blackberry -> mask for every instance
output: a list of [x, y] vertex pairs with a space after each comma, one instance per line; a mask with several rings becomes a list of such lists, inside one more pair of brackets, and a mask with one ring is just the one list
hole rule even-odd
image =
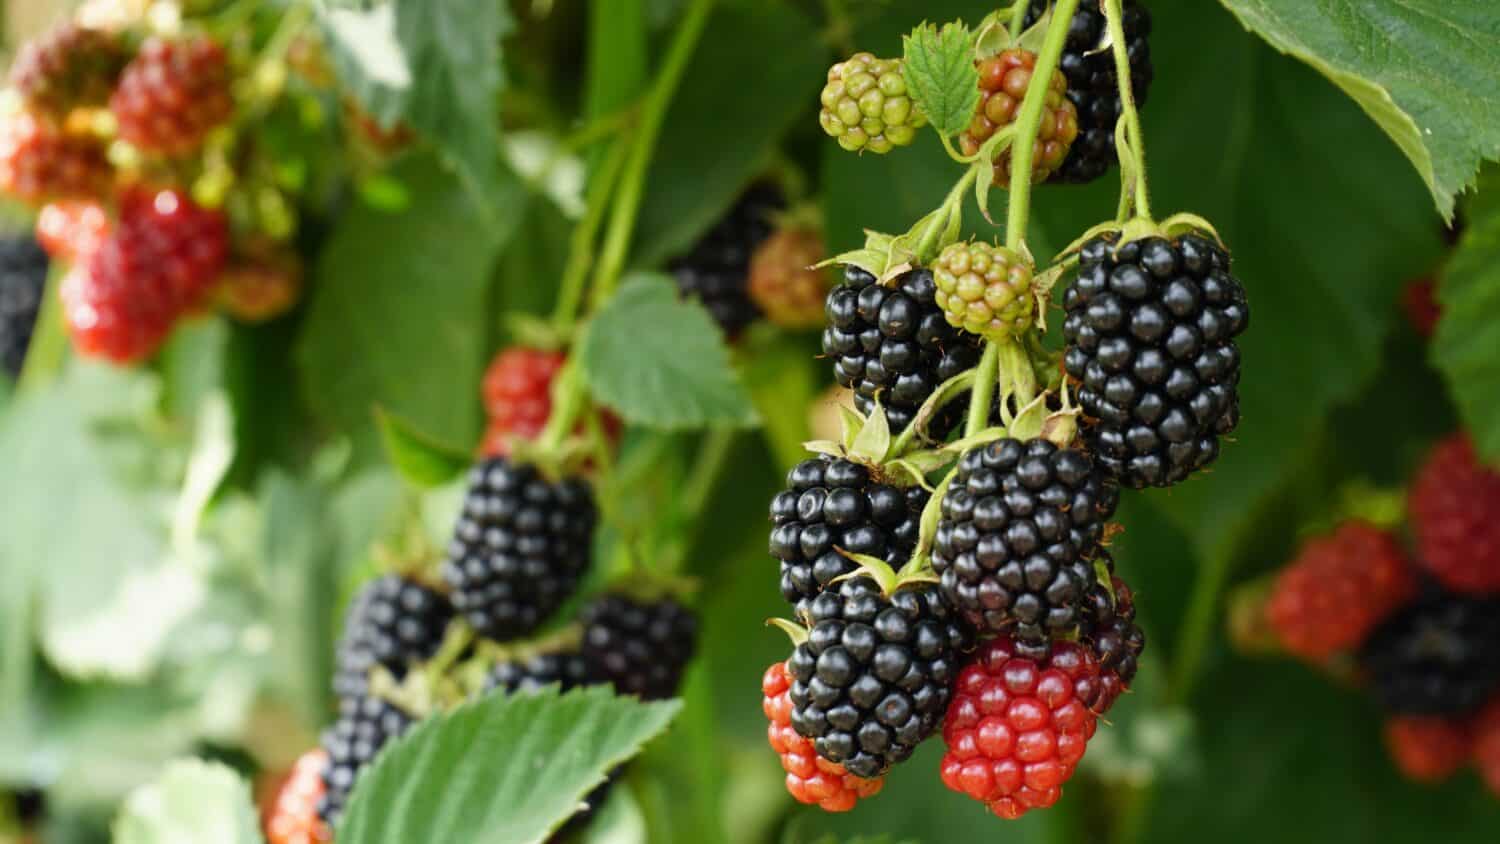
[[519, 692], [529, 694], [551, 684], [558, 684], [561, 691], [596, 683], [586, 661], [579, 652], [537, 654], [526, 659], [497, 663], [486, 679], [485, 691], [500, 689], [508, 694]]
[[1240, 375], [1240, 352], [1233, 339], [1247, 327], [1249, 312], [1245, 289], [1230, 273], [1230, 256], [1213, 241], [1193, 233], [1169, 240], [1152, 237], [1115, 246], [1119, 235], [1108, 233], [1087, 242], [1082, 248], [1077, 278], [1066, 293], [1063, 331], [1067, 342], [1064, 364], [1068, 375], [1077, 380], [1080, 405], [1093, 423], [1085, 427], [1086, 439], [1097, 460], [1123, 484], [1132, 488], [1173, 485], [1214, 461], [1219, 451], [1219, 436], [1233, 431], [1239, 419], [1237, 386]]
[[[1078, 135], [1056, 176], [1061, 181], [1075, 183], [1091, 182], [1101, 176], [1118, 161], [1113, 132], [1122, 110], [1112, 50], [1097, 50], [1105, 38], [1106, 20], [1097, 3], [1080, 3], [1071, 22], [1059, 66], [1067, 81], [1067, 97], [1077, 110]], [[1124, 0], [1122, 9], [1134, 100], [1139, 107], [1145, 103], [1153, 75], [1149, 41], [1151, 18], [1146, 8], [1136, 0]], [[1037, 20], [1049, 5], [1047, 0], [1032, 0], [1025, 22], [1028, 27]]]
[[787, 662], [791, 675], [792, 725], [798, 734], [811, 740], [819, 757], [842, 766], [849, 774], [868, 779], [882, 775], [905, 758], [940, 725], [959, 669], [960, 653], [972, 646], [972, 636], [936, 588], [923, 584], [900, 588], [887, 597], [869, 577], [854, 577], [815, 597], [810, 604], [808, 637]]
[[321, 746], [328, 756], [322, 775], [325, 792], [318, 802], [318, 816], [331, 827], [335, 825], [347, 802], [359, 773], [372, 762], [386, 744], [405, 733], [416, 721], [409, 714], [385, 700], [369, 695], [362, 695], [341, 701], [339, 719], [322, 735]]
[[372, 581], [358, 593], [347, 612], [343, 635], [337, 651], [334, 692], [343, 699], [364, 694], [368, 688], [368, 672], [377, 665], [385, 666], [399, 681], [411, 664], [430, 658], [440, 647], [454, 610], [441, 593], [392, 573]]
[[0, 237], [0, 368], [14, 377], [19, 376], [42, 301], [49, 264], [48, 256], [30, 235], [7, 235]]
[[782, 595], [797, 608], [799, 617], [805, 614], [808, 602], [838, 577], [857, 568], [840, 550], [881, 558], [897, 569], [908, 561], [918, 541], [921, 515], [930, 494], [919, 486], [900, 488], [876, 481], [866, 466], [837, 458], [822, 456], [800, 462], [787, 475], [787, 489], [774, 497], [769, 510], [773, 526], [770, 536], [770, 554], [780, 561]]
[[[873, 410], [877, 395], [894, 431], [903, 429], [911, 423], [919, 407], [944, 381], [973, 367], [979, 360], [984, 340], [951, 327], [936, 300], [937, 288], [931, 271], [922, 267], [904, 273], [890, 286], [878, 285], [873, 274], [852, 266], [845, 268], [844, 279], [827, 297], [825, 311], [828, 322], [822, 337], [823, 353], [834, 360], [834, 376], [839, 384], [854, 391], [856, 407], [866, 415]], [[957, 422], [964, 402], [954, 401], [932, 422], [931, 431], [943, 434]]]
[[494, 456], [477, 464], [470, 472], [468, 492], [443, 567], [443, 577], [452, 589], [451, 599], [456, 610], [481, 634], [497, 640], [516, 638], [532, 632], [574, 592], [588, 562], [597, 513], [589, 485], [579, 478], [567, 478], [554, 482], [542, 477], [534, 467]]
[[773, 230], [770, 214], [785, 207], [785, 201], [779, 190], [767, 184], [757, 184], [746, 191], [723, 219], [718, 223], [685, 255], [673, 261], [670, 266], [682, 296], [700, 301], [729, 337], [734, 337], [762, 315], [760, 309], [751, 297], [749, 287], [750, 264], [757, 247], [770, 236]]
[[1107, 711], [1124, 691], [1129, 688], [1139, 668], [1139, 658], [1145, 647], [1145, 633], [1135, 622], [1136, 613], [1132, 590], [1118, 577], [1112, 577], [1113, 598], [1103, 583], [1095, 582], [1085, 597], [1085, 610], [1081, 623], [1082, 639], [1087, 642], [1100, 667], [1101, 694], [1095, 709], [1101, 714]]
[[580, 619], [584, 627], [581, 652], [591, 675], [613, 685], [617, 693], [635, 695], [644, 700], [666, 699], [675, 696], [687, 666], [695, 651], [698, 621], [693, 611], [670, 599], [642, 603], [621, 595], [604, 595], [583, 609]]
[[176, 157], [194, 153], [213, 129], [229, 121], [233, 114], [232, 75], [225, 46], [210, 38], [198, 36], [176, 40], [152, 37], [143, 43], [138, 54], [124, 69], [110, 99], [110, 107], [115, 116], [120, 137], [144, 152]]
[[1095, 580], [1092, 560], [1100, 554], [1105, 525], [1117, 505], [1118, 492], [1083, 452], [1038, 439], [1026, 442], [1007, 437], [965, 452], [942, 502], [942, 511], [931, 557], [944, 594], [972, 624], [990, 633], [1011, 632], [1024, 656], [1043, 660], [1051, 639], [1076, 633], [1084, 616], [1085, 597]]
[[1359, 658], [1375, 698], [1390, 713], [1401, 715], [1466, 715], [1479, 709], [1500, 685], [1500, 598], [1475, 598], [1434, 592], [1423, 597], [1376, 628], [1360, 651]]
[[[1025, 94], [1030, 84], [1038, 58], [1036, 54], [1019, 48], [1012, 48], [977, 63], [981, 97], [969, 126], [959, 137], [959, 149], [966, 155], [975, 155], [996, 132], [1016, 121]], [[1035, 139], [1035, 152], [1032, 169], [1035, 183], [1043, 182], [1062, 165], [1080, 130], [1075, 106], [1066, 99], [1066, 79], [1060, 71], [1055, 70], [1049, 82]], [[1003, 186], [1010, 185], [1011, 156], [1008, 150], [1000, 154], [993, 166], [994, 183]]]
[[819, 124], [825, 133], [836, 140], [847, 151], [884, 154], [896, 147], [911, 145], [917, 130], [926, 125], [927, 118], [908, 91], [904, 76], [902, 59], [879, 59], [867, 52], [861, 52], [829, 68], [827, 82], [820, 94]]
[[105, 105], [127, 59], [123, 41], [117, 34], [83, 26], [70, 21], [26, 43], [18, 53], [10, 69], [9, 82], [30, 108], [61, 123], [74, 108]]

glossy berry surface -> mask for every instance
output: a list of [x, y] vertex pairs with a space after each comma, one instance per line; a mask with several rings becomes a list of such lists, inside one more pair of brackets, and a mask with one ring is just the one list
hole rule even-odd
[[799, 735], [791, 724], [793, 705], [790, 695], [792, 681], [785, 663], [776, 663], [766, 670], [762, 679], [762, 709], [769, 721], [768, 741], [779, 757], [785, 773], [785, 784], [788, 791], [798, 802], [817, 806], [825, 811], [838, 813], [849, 811], [862, 799], [878, 794], [884, 785], [884, 778], [866, 779], [849, 774], [843, 766], [820, 757], [809, 740]]
[[575, 477], [552, 481], [542, 476], [535, 467], [496, 457], [483, 460], [470, 471], [467, 495], [442, 569], [454, 607], [479, 633], [502, 642], [534, 631], [573, 593], [588, 562], [597, 513], [589, 484]]
[[346, 615], [343, 633], [337, 650], [334, 689], [337, 695], [346, 699], [367, 693], [369, 671], [378, 665], [384, 667], [399, 681], [410, 667], [432, 656], [442, 643], [453, 609], [444, 596], [428, 587], [395, 574], [378, 577], [365, 585], [354, 598]]
[[775, 230], [757, 248], [752, 256], [749, 271], [749, 294], [752, 301], [772, 324], [791, 329], [804, 329], [820, 326], [823, 318], [823, 304], [830, 287], [828, 271], [813, 266], [823, 260], [825, 250], [823, 238], [816, 229], [801, 227], [788, 227]]
[[268, 844], [321, 844], [332, 841], [331, 833], [318, 814], [318, 804], [325, 791], [322, 775], [328, 759], [326, 752], [320, 748], [307, 752], [296, 761], [289, 777], [277, 793], [269, 812], [264, 820], [264, 831]]
[[[1015, 122], [1035, 70], [1037, 54], [1023, 49], [1011, 48], [977, 63], [981, 95], [976, 112], [969, 126], [959, 137], [959, 148], [966, 155], [975, 155], [997, 131]], [[1049, 81], [1034, 145], [1032, 173], [1034, 182], [1041, 183], [1061, 166], [1079, 133], [1079, 121], [1075, 106], [1067, 99], [1067, 81], [1059, 69]], [[1010, 184], [1011, 154], [1007, 149], [994, 161], [994, 183], [1003, 186]]]
[[36, 239], [52, 258], [70, 263], [85, 262], [102, 244], [112, 229], [112, 222], [106, 209], [94, 200], [62, 200], [46, 204], [39, 211], [35, 227]]
[[1474, 594], [1500, 593], [1500, 472], [1480, 462], [1468, 437], [1458, 434], [1436, 445], [1408, 488], [1408, 512], [1415, 537], [1418, 561], [1449, 589]]
[[24, 202], [38, 204], [57, 199], [89, 198], [106, 192], [113, 175], [102, 145], [96, 139], [55, 128], [40, 117], [24, 110], [0, 114], [0, 191]]
[[909, 145], [915, 140], [916, 130], [926, 125], [926, 117], [908, 91], [900, 59], [879, 59], [869, 53], [861, 52], [831, 67], [820, 96], [819, 123], [825, 133], [836, 140], [847, 151], [884, 154], [896, 147]]
[[950, 325], [991, 340], [1000, 341], [1019, 336], [1032, 324], [1035, 311], [1031, 269], [1021, 256], [1011, 250], [981, 242], [954, 243], [944, 249], [933, 263], [932, 270], [937, 290], [935, 298]]
[[1373, 628], [1416, 595], [1417, 583], [1413, 568], [1395, 538], [1365, 522], [1345, 522], [1332, 534], [1305, 542], [1295, 559], [1277, 575], [1266, 609], [1266, 619], [1287, 651], [1304, 659], [1318, 663], [1335, 654], [1355, 650]]
[[1011, 634], [1027, 656], [1043, 657], [1052, 638], [1076, 635], [1085, 614], [1084, 600], [1095, 580], [1093, 561], [1100, 555], [1106, 523], [1115, 510], [1119, 493], [1083, 451], [1059, 448], [1049, 441], [1005, 438], [965, 451], [943, 501], [931, 559], [945, 595], [973, 625], [986, 632]]
[[1109, 589], [1096, 581], [1085, 599], [1085, 609], [1081, 625], [1081, 639], [1089, 648], [1100, 668], [1100, 696], [1093, 709], [1097, 714], [1104, 715], [1124, 692], [1128, 691], [1138, 671], [1140, 658], [1146, 643], [1144, 631], [1136, 623], [1136, 610], [1133, 592], [1123, 580], [1115, 576]]
[[1383, 735], [1386, 747], [1395, 765], [1407, 779], [1422, 783], [1438, 783], [1452, 776], [1469, 761], [1472, 739], [1468, 725], [1459, 720], [1416, 716], [1404, 716], [1388, 718], [1383, 727]]
[[770, 554], [780, 562], [782, 595], [795, 607], [799, 616], [805, 616], [809, 601], [838, 578], [857, 566], [839, 550], [881, 558], [897, 570], [909, 560], [918, 540], [921, 513], [929, 494], [919, 486], [901, 488], [876, 481], [866, 466], [842, 459], [823, 456], [799, 462], [787, 475], [786, 489], [773, 498], [770, 511], [773, 526], [770, 536]]
[[862, 576], [848, 579], [810, 601], [808, 639], [797, 647], [787, 664], [793, 680], [789, 694], [794, 705], [790, 721], [799, 735], [810, 740], [819, 757], [843, 766], [848, 773], [868, 779], [878, 777], [909, 757], [917, 745], [937, 729], [949, 701], [961, 655], [971, 644], [970, 634], [936, 589], [924, 584], [901, 588], [886, 597], [871, 579]]
[[762, 314], [751, 297], [749, 284], [752, 256], [773, 231], [772, 215], [786, 205], [779, 189], [767, 184], [756, 184], [746, 191], [729, 211], [687, 254], [672, 261], [669, 267], [683, 296], [701, 303], [728, 336], [735, 337]]
[[331, 827], [336, 824], [346, 805], [358, 776], [375, 758], [386, 744], [405, 733], [415, 722], [410, 715], [391, 703], [370, 695], [363, 695], [341, 701], [339, 718], [323, 734], [321, 748], [328, 756], [322, 772], [324, 793], [318, 801], [318, 816]]
[[0, 236], [0, 370], [14, 378], [20, 374], [42, 302], [49, 265], [48, 255], [30, 235]]
[[1500, 687], [1500, 598], [1483, 599], [1431, 592], [1375, 628], [1359, 652], [1359, 662], [1375, 699], [1387, 712], [1399, 715], [1460, 716], [1476, 713]]
[[591, 676], [612, 685], [618, 694], [636, 695], [645, 701], [666, 699], [676, 696], [687, 667], [696, 649], [698, 618], [692, 611], [670, 598], [647, 602], [612, 594], [597, 599], [584, 608], [579, 619], [583, 627], [581, 653]]
[[172, 40], [153, 36], [143, 44], [137, 56], [127, 65], [110, 100], [121, 138], [143, 151], [168, 156], [183, 156], [199, 148], [210, 131], [228, 121], [235, 109], [231, 93], [231, 78], [226, 51], [218, 42], [203, 36]]
[[1058, 642], [1047, 659], [1039, 661], [1017, 655], [1014, 642], [1004, 635], [983, 644], [975, 659], [961, 671], [943, 723], [943, 736], [947, 749], [941, 764], [941, 778], [947, 787], [981, 802], [1001, 818], [1016, 819], [1033, 810], [1051, 807], [1060, 798], [1063, 786], [1072, 776], [1098, 726], [1094, 709], [1100, 692], [1099, 668], [1088, 650], [1070, 642]]
[[75, 108], [104, 106], [127, 59], [124, 46], [117, 35], [69, 21], [25, 43], [17, 54], [10, 70], [9, 81], [30, 109], [60, 124]]
[[1220, 437], [1233, 431], [1239, 420], [1240, 351], [1234, 339], [1248, 327], [1249, 309], [1244, 287], [1230, 273], [1230, 255], [1203, 235], [1184, 235], [1173, 240], [1151, 237], [1116, 246], [1119, 236], [1109, 232], [1083, 245], [1076, 279], [1066, 292], [1063, 331], [1067, 344], [1064, 360], [1067, 375], [1078, 383], [1078, 398], [1087, 419], [1084, 438], [1100, 463], [1126, 487], [1171, 486], [1212, 463], [1218, 457]]
[[[984, 340], [951, 327], [936, 300], [937, 289], [931, 270], [918, 268], [900, 275], [888, 286], [876, 283], [875, 276], [855, 266], [845, 267], [844, 280], [828, 294], [825, 307], [827, 322], [822, 338], [823, 353], [833, 361], [836, 383], [853, 391], [856, 406], [865, 415], [873, 411], [878, 397], [895, 432], [910, 424], [920, 406], [945, 381], [977, 365]], [[963, 403], [956, 400], [937, 416], [929, 428], [935, 436], [942, 436], [956, 422]]]
[[[1118, 162], [1114, 133], [1122, 108], [1112, 50], [1099, 50], [1106, 34], [1106, 20], [1097, 3], [1081, 2], [1069, 26], [1058, 68], [1067, 79], [1067, 97], [1076, 109], [1079, 133], [1056, 176], [1061, 180], [1072, 183], [1092, 182]], [[1137, 0], [1123, 0], [1122, 23], [1126, 39], [1133, 97], [1138, 107], [1145, 103], [1153, 75], [1149, 39], [1152, 23], [1149, 11]], [[1032, 0], [1024, 23], [1028, 26], [1038, 20], [1048, 5], [1048, 0]]]

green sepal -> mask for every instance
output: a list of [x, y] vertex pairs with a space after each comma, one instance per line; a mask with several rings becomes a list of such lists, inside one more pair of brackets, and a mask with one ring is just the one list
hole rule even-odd
[[924, 507], [919, 521], [919, 535], [914, 556], [925, 556], [930, 555], [938, 525], [940, 521], [943, 501], [957, 472], [955, 470], [948, 473], [939, 484]]
[[[1052, 21], [1054, 9], [1050, 3], [1045, 12], [1030, 26], [1023, 30], [1019, 36], [1015, 38], [1012, 46], [1018, 47], [1034, 54], [1040, 54], [1044, 46], [1047, 31]], [[1026, 0], [1018, 0], [1018, 2], [1026, 2]]]
[[[878, 283], [885, 284], [891, 279], [911, 269], [915, 254], [907, 244], [911, 241], [909, 232], [898, 237], [866, 229], [866, 242], [863, 248], [842, 253], [813, 265], [816, 270], [832, 266], [855, 266], [875, 276]], [[926, 220], [938, 212], [934, 212], [922, 220]]]
[[551, 321], [528, 313], [512, 312], [503, 315], [501, 321], [507, 335], [517, 344], [545, 351], [554, 351], [567, 348], [573, 339], [571, 330], [562, 330]]
[[897, 573], [885, 560], [868, 555], [850, 552], [842, 548], [835, 547], [836, 552], [857, 564], [857, 569], [835, 578], [830, 585], [859, 577], [867, 577], [876, 582], [884, 595], [891, 595], [898, 586]]
[[993, 225], [997, 224], [988, 211], [988, 198], [994, 184], [994, 163], [1013, 144], [1015, 137], [1015, 125], [1011, 124], [1004, 127], [987, 140], [976, 155], [972, 166], [979, 168], [976, 174], [975, 189], [977, 203], [985, 219]]
[[[977, 24], [974, 48], [974, 55], [976, 62], [981, 62], [1009, 48], [1014, 43], [1008, 26], [1014, 11], [1011, 7], [990, 12]], [[1018, 2], [1027, 2], [1027, 0], [1018, 0]]]
[[767, 626], [775, 627], [787, 634], [794, 648], [804, 644], [807, 640], [809, 631], [803, 626], [791, 620], [780, 618], [770, 618], [765, 621]]
[[898, 476], [903, 476], [904, 484], [896, 484], [900, 486], [920, 486], [931, 492], [932, 488], [927, 478], [927, 471], [919, 464], [909, 459], [904, 458], [887, 461], [883, 466], [887, 480], [896, 480]]
[[1009, 426], [1010, 434], [1015, 438], [1024, 441], [1038, 438], [1042, 435], [1047, 417], [1046, 395], [1038, 395], [1019, 410]]
[[909, 444], [912, 439], [919, 438], [925, 442], [930, 439], [927, 435], [927, 428], [937, 413], [957, 396], [972, 388], [976, 374], [972, 368], [954, 376], [944, 382], [920, 405], [907, 429], [897, 440], [903, 444]]
[[877, 396], [874, 407], [855, 436], [849, 449], [849, 456], [859, 462], [874, 466], [882, 465], [890, 455], [892, 439], [888, 418]]
[[841, 440], [845, 450], [852, 450], [856, 438], [864, 425], [864, 419], [853, 409], [839, 402], [837, 406], [840, 415], [841, 431]]
[[1070, 447], [1077, 439], [1078, 433], [1078, 418], [1080, 411], [1074, 407], [1064, 410], [1048, 414], [1043, 421], [1039, 437], [1047, 440], [1062, 448]]
[[847, 457], [848, 449], [844, 444], [830, 440], [812, 440], [801, 443], [804, 449], [812, 453], [842, 458]]

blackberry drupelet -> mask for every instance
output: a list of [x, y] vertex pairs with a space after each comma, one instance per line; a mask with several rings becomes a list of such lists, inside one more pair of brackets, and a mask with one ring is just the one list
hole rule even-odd
[[523, 636], [534, 630], [574, 592], [588, 562], [597, 514], [590, 486], [579, 477], [550, 481], [531, 466], [495, 456], [479, 463], [471, 470], [468, 491], [443, 568], [443, 576], [452, 590], [450, 598], [456, 610], [482, 635], [501, 641]]
[[356, 778], [388, 742], [402, 735], [416, 720], [393, 704], [374, 696], [361, 695], [341, 702], [339, 719], [323, 734], [321, 745], [329, 757], [322, 773], [325, 792], [318, 802], [318, 816], [331, 827], [336, 824], [352, 791]]
[[[908, 426], [925, 400], [945, 381], [978, 364], [984, 340], [950, 326], [936, 300], [937, 289], [931, 270], [923, 268], [907, 271], [888, 286], [877, 284], [875, 276], [859, 267], [845, 267], [844, 280], [828, 294], [825, 310], [828, 322], [822, 337], [823, 353], [834, 360], [835, 381], [854, 391], [856, 407], [866, 415], [874, 409], [877, 396], [887, 415], [892, 429], [898, 431]], [[933, 420], [929, 430], [938, 435], [945, 434], [960, 418], [964, 402], [956, 400]]]
[[673, 261], [670, 267], [682, 296], [700, 301], [729, 337], [733, 337], [761, 316], [761, 311], [750, 296], [749, 283], [750, 263], [757, 248], [773, 231], [771, 215], [785, 207], [785, 200], [778, 189], [768, 184], [758, 184], [749, 188], [723, 219], [712, 228], [687, 254]]
[[614, 686], [617, 693], [635, 695], [644, 700], [658, 700], [674, 697], [696, 646], [698, 619], [692, 611], [669, 598], [647, 603], [613, 594], [599, 597], [584, 609], [580, 619], [584, 627], [581, 652], [591, 675]]
[[[1080, 3], [1071, 22], [1059, 66], [1067, 81], [1067, 97], [1077, 109], [1079, 133], [1055, 178], [1064, 182], [1083, 183], [1094, 181], [1118, 161], [1113, 134], [1122, 109], [1112, 50], [1098, 50], [1106, 35], [1106, 20], [1097, 3]], [[1137, 106], [1144, 105], [1153, 75], [1150, 53], [1151, 16], [1138, 0], [1124, 0], [1122, 22], [1126, 37], [1133, 93]], [[1031, 0], [1025, 23], [1028, 27], [1039, 18], [1048, 5], [1048, 0]]]
[[574, 652], [536, 654], [526, 659], [497, 663], [486, 679], [485, 691], [499, 689], [507, 693], [534, 693], [547, 685], [556, 684], [564, 691], [597, 682], [582, 654]]
[[1132, 590], [1116, 575], [1112, 580], [1113, 597], [1103, 583], [1095, 582], [1085, 598], [1085, 610], [1081, 624], [1082, 641], [1086, 642], [1100, 666], [1101, 694], [1094, 711], [1102, 714], [1108, 711], [1123, 692], [1128, 690], [1139, 668], [1139, 658], [1145, 647], [1145, 633], [1135, 622], [1136, 613]]
[[806, 614], [808, 602], [838, 577], [857, 568], [840, 550], [881, 558], [897, 570], [908, 561], [918, 541], [921, 513], [930, 495], [918, 485], [903, 489], [876, 481], [867, 467], [839, 458], [822, 456], [801, 462], [788, 473], [787, 489], [773, 498], [770, 509], [773, 526], [770, 536], [770, 554], [780, 561], [782, 595], [795, 606], [799, 618]]
[[885, 596], [873, 580], [862, 576], [846, 580], [810, 601], [808, 640], [797, 646], [787, 665], [793, 679], [790, 694], [794, 707], [790, 722], [798, 734], [811, 740], [820, 758], [842, 765], [849, 774], [868, 779], [882, 776], [892, 765], [908, 758], [917, 744], [931, 735], [941, 722], [959, 668], [960, 654], [972, 646], [972, 635], [935, 587], [928, 584], [911, 585]]
[[1376, 700], [1389, 712], [1400, 715], [1467, 715], [1480, 709], [1500, 685], [1500, 597], [1477, 598], [1432, 592], [1395, 614], [1372, 633], [1358, 655]]
[[441, 645], [453, 610], [447, 599], [436, 591], [392, 573], [370, 582], [355, 597], [346, 615], [344, 630], [337, 652], [334, 691], [341, 698], [355, 697], [368, 692], [368, 673], [376, 665], [384, 666], [399, 681], [411, 664], [430, 658]]
[[931, 559], [945, 595], [971, 623], [989, 633], [1011, 632], [1024, 656], [1045, 659], [1051, 639], [1076, 633], [1085, 614], [1085, 598], [1095, 581], [1093, 560], [1100, 555], [1105, 524], [1116, 508], [1118, 492], [1085, 453], [1041, 439], [1024, 442], [1008, 437], [965, 452], [943, 501]]
[[1211, 463], [1219, 453], [1219, 436], [1233, 431], [1239, 419], [1240, 352], [1233, 339], [1246, 328], [1250, 314], [1244, 287], [1231, 275], [1229, 254], [1210, 239], [1192, 233], [1169, 241], [1155, 236], [1117, 246], [1118, 234], [1108, 233], [1087, 241], [1081, 251], [1077, 277], [1066, 293], [1063, 331], [1067, 342], [1064, 364], [1068, 375], [1079, 382], [1078, 399], [1091, 424], [1085, 425], [1085, 437], [1097, 461], [1124, 485], [1134, 488], [1173, 485]]
[[0, 368], [12, 377], [19, 376], [42, 301], [49, 264], [48, 256], [30, 235], [0, 235]]

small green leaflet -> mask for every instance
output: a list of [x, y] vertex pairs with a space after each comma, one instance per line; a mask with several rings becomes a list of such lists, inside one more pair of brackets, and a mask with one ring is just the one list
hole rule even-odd
[[643, 744], [662, 732], [681, 708], [677, 701], [644, 703], [630, 697], [616, 697], [604, 686], [578, 690], [559, 696], [554, 686], [534, 695], [491, 695], [421, 722], [401, 739], [386, 748], [360, 776], [336, 836], [339, 844], [526, 844], [543, 841], [574, 812], [583, 796], [604, 779], [607, 772], [636, 754]]
[[750, 396], [733, 369], [720, 331], [702, 306], [681, 300], [672, 281], [660, 273], [636, 273], [627, 278], [606, 307], [590, 321], [579, 346], [586, 379], [595, 398], [633, 423], [664, 429], [747, 427], [759, 422]]
[[223, 765], [190, 759], [171, 763], [156, 782], [136, 789], [126, 801], [113, 827], [115, 844], [177, 844], [181, 842], [214, 842], [218, 844], [257, 844], [262, 841], [257, 817], [248, 786], [234, 771]]
[[1432, 359], [1445, 378], [1477, 450], [1491, 463], [1500, 465], [1500, 355], [1500, 321], [1494, 317], [1500, 310], [1500, 208], [1493, 207], [1483, 216], [1472, 219], [1440, 282], [1437, 293], [1443, 310], [1431, 348]]
[[930, 122], [945, 137], [955, 135], [971, 123], [979, 98], [978, 73], [974, 63], [974, 47], [969, 30], [963, 23], [947, 23], [940, 30], [933, 24], [923, 23], [903, 38], [905, 58], [903, 72], [909, 91], [927, 115]]
[[447, 448], [419, 431], [410, 423], [399, 416], [377, 407], [375, 415], [383, 446], [391, 463], [403, 479], [416, 486], [424, 488], [442, 486], [461, 474], [473, 462], [467, 455]]

